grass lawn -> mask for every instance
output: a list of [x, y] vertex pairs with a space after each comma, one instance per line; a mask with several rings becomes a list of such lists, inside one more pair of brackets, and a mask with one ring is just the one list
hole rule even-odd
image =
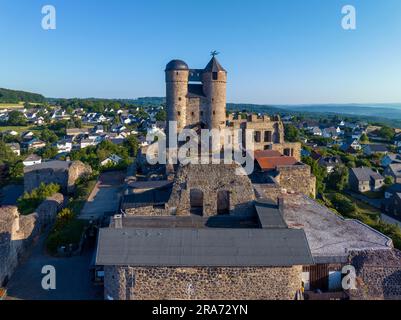
[[40, 127], [38, 126], [32, 125], [34, 126], [31, 125], [27, 126], [0, 126], [0, 132], [7, 131], [15, 131], [19, 133], [25, 132], [27, 131], [31, 131], [35, 133], [37, 133], [41, 131]]

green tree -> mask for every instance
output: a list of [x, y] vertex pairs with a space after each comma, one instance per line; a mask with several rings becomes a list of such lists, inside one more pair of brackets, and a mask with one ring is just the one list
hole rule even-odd
[[11, 126], [24, 126], [27, 124], [27, 120], [23, 114], [24, 113], [22, 113], [18, 111], [11, 111], [8, 115], [9, 118], [8, 119], [7, 124]]
[[167, 119], [167, 114], [165, 110], [166, 109], [162, 109], [160, 110], [159, 110], [155, 117], [157, 121], [166, 121]]
[[289, 124], [285, 126], [285, 137], [286, 141], [291, 142], [298, 142], [299, 140], [299, 130], [294, 126], [290, 124]]
[[363, 143], [368, 143], [369, 141], [368, 135], [365, 133], [364, 132], [361, 136], [360, 141]]
[[383, 126], [379, 131], [379, 136], [386, 140], [390, 141], [394, 138], [395, 134], [395, 130], [394, 129], [387, 126]]
[[47, 146], [41, 150], [40, 154], [42, 158], [47, 159], [53, 159], [58, 153], [58, 149], [54, 146]]
[[56, 143], [54, 142], [58, 141], [58, 136], [52, 131], [46, 128], [47, 129], [42, 130], [40, 134], [40, 139], [45, 142], [48, 143]]
[[325, 179], [327, 175], [327, 171], [325, 167], [319, 165], [317, 161], [314, 160], [310, 157], [303, 157], [302, 161], [306, 164], [310, 166], [313, 174], [316, 178], [316, 188], [317, 192], [319, 195], [323, 195], [325, 191], [326, 186], [324, 182]]
[[342, 191], [347, 188], [348, 184], [349, 172], [347, 167], [341, 166], [336, 166], [333, 171], [327, 178], [327, 183], [330, 188], [334, 190]]
[[386, 186], [390, 186], [394, 184], [395, 182], [395, 181], [394, 177], [390, 176], [386, 176], [384, 182]]
[[138, 139], [133, 135], [129, 135], [124, 142], [124, 146], [128, 149], [129, 154], [134, 157], [136, 157], [139, 149], [139, 144]]

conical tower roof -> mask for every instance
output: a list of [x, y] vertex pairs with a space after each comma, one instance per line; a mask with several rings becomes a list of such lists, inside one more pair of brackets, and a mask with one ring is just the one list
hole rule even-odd
[[207, 72], [219, 72], [221, 71], [226, 72], [226, 71], [221, 65], [218, 61], [214, 55], [207, 65], [205, 69], [203, 69]]

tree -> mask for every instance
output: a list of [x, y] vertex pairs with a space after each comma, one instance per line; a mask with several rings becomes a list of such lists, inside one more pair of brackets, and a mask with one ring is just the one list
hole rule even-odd
[[285, 126], [285, 137], [286, 141], [291, 142], [298, 142], [299, 140], [299, 130], [294, 126], [290, 124], [289, 124]]
[[384, 182], [386, 186], [390, 186], [394, 184], [395, 182], [395, 181], [394, 177], [390, 176], [386, 176]]
[[27, 120], [23, 114], [21, 112], [17, 111], [11, 111], [8, 116], [9, 117], [7, 123], [8, 125], [13, 126], [24, 126], [27, 124]]
[[165, 109], [160, 109], [162, 110], [159, 110], [155, 117], [157, 121], [166, 121], [167, 119], [167, 115]]
[[124, 146], [128, 149], [129, 154], [134, 157], [136, 157], [139, 149], [139, 144], [138, 139], [133, 135], [129, 135], [124, 142]]
[[51, 159], [55, 157], [58, 153], [58, 149], [56, 147], [52, 146], [46, 146], [45, 149], [44, 147], [40, 153], [42, 157], [42, 158], [47, 159]]
[[387, 126], [383, 126], [379, 131], [379, 135], [380, 137], [389, 141], [390, 141], [394, 138], [395, 134], [395, 133], [394, 129]]
[[321, 195], [324, 194], [326, 186], [325, 185], [324, 181], [327, 175], [327, 171], [325, 167], [319, 165], [317, 161], [314, 160], [310, 157], [303, 157], [302, 162], [303, 162], [311, 167], [311, 170], [313, 174], [316, 178], [316, 187], [317, 193]]
[[360, 141], [363, 143], [368, 143], [369, 141], [368, 135], [365, 133], [364, 132], [361, 136]]
[[330, 199], [336, 210], [342, 214], [346, 216], [349, 216], [356, 213], [358, 209], [355, 203], [353, 203], [350, 199], [343, 195], [338, 193], [335, 193]]
[[45, 142], [48, 143], [56, 143], [54, 142], [58, 141], [58, 136], [52, 131], [46, 128], [47, 129], [42, 130], [41, 134], [40, 135], [40, 139]]
[[330, 188], [335, 190], [342, 191], [347, 188], [348, 184], [349, 173], [348, 168], [347, 168], [343, 166], [338, 166], [334, 168], [333, 172], [329, 175], [327, 179], [327, 183]]

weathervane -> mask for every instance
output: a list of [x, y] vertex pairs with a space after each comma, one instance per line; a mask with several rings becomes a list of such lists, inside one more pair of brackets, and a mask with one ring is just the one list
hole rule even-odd
[[220, 54], [220, 53], [215, 50], [211, 52], [211, 56], [214, 57]]

